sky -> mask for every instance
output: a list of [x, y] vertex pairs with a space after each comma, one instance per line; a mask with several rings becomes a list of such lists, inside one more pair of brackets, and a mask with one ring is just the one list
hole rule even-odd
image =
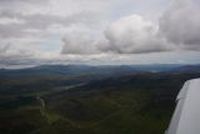
[[122, 64], [200, 64], [200, 4], [199, 0], [110, 0], [0, 0], [0, 67], [21, 67], [45, 64], [90, 64], [94, 65], [109, 64], [115, 65]]

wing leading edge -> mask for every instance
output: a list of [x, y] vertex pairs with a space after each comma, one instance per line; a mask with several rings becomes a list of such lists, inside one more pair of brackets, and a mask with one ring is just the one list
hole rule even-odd
[[166, 132], [166, 134], [200, 134], [200, 79], [194, 79], [186, 82], [181, 90], [178, 95], [176, 101], [177, 101], [177, 105], [170, 124], [168, 129]]

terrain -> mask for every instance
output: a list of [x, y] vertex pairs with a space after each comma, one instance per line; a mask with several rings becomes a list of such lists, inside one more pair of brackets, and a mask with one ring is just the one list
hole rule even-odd
[[175, 99], [177, 94], [186, 80], [200, 77], [200, 65], [137, 65], [115, 66], [98, 66], [76, 65], [44, 65], [31, 68], [11, 70], [12, 69], [0, 69], [0, 133], [5, 134], [162, 134], [167, 128], [175, 106]]

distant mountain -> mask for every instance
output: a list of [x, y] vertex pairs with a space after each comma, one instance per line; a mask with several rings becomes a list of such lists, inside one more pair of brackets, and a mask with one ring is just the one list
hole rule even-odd
[[78, 65], [42, 65], [44, 66], [39, 66], [31, 68], [21, 69], [11, 70], [5, 69], [1, 69], [0, 72], [0, 76], [12, 77], [29, 76], [33, 77], [34, 76], [73, 76], [92, 75], [101, 75], [105, 76], [112, 75], [127, 74], [131, 73], [136, 72], [135, 68], [134, 68], [130, 66], [96, 66]]
[[179, 73], [187, 72], [190, 73], [200, 73], [200, 65], [185, 65], [187, 66], [183, 66], [170, 70], [170, 72]]
[[200, 72], [200, 65], [194, 65], [186, 66], [175, 64], [157, 64], [153, 65], [117, 65], [119, 66], [111, 65], [92, 66], [86, 65], [44, 65], [31, 68], [19, 69], [12, 70], [10, 69], [0, 69], [0, 77], [23, 77], [28, 76], [26, 77], [43, 76], [89, 76], [87, 75], [96, 76], [117, 76], [133, 74], [137, 73], [148, 72], [154, 73], [163, 72], [182, 72], [186, 71], [197, 72], [195, 71]]

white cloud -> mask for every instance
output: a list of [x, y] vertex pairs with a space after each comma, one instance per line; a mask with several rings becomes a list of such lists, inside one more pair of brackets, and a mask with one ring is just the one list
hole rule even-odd
[[158, 26], [152, 22], [148, 20], [146, 20], [141, 16], [137, 15], [133, 15], [131, 16], [125, 17], [113, 23], [105, 32], [106, 37], [109, 41], [110, 44], [109, 49], [114, 52], [123, 54], [124, 53], [130, 53], [128, 54], [135, 53], [140, 53], [157, 52], [169, 50], [169, 46], [165, 45], [165, 40], [160, 36], [159, 38], [158, 31]]

